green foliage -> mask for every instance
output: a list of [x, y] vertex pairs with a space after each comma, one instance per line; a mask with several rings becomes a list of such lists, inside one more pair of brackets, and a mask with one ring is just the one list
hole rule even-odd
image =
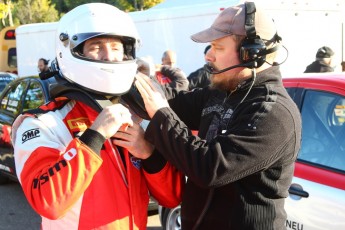
[[157, 4], [162, 2], [164, 0], [63, 0], [65, 1], [59, 0], [52, 0], [52, 3], [56, 5], [56, 9], [61, 13], [65, 13], [78, 6], [82, 4], [97, 2], [107, 3], [108, 4], [113, 5], [122, 10], [127, 12], [131, 11], [144, 10], [152, 7]]
[[1, 23], [0, 27], [1, 29], [4, 27], [9, 26], [13, 26], [13, 22], [12, 15], [13, 3], [12, 5], [11, 0], [0, 1], [0, 15]]
[[0, 19], [3, 19], [5, 17], [7, 10], [7, 5], [4, 3], [0, 2]]
[[164, 1], [162, 0], [145, 0], [147, 1], [143, 1], [143, 9], [148, 9]]
[[54, 3], [53, 5], [50, 0], [22, 0], [15, 3], [14, 4], [14, 9], [13, 13], [14, 17], [19, 23], [20, 24], [36, 23], [43, 22], [52, 22], [57, 21], [59, 20], [59, 16], [58, 12], [55, 8], [55, 7]]
[[[100, 2], [110, 4], [115, 6], [124, 11], [128, 12], [132, 11], [145, 10], [150, 8], [160, 3], [165, 0], [11, 0], [0, 0], [0, 19], [3, 25], [1, 27], [13, 24], [18, 25], [23, 24], [43, 22], [47, 22], [58, 21], [62, 15], [66, 13], [76, 7], [82, 4], [90, 3], [95, 2]], [[11, 22], [13, 17], [13, 23]]]

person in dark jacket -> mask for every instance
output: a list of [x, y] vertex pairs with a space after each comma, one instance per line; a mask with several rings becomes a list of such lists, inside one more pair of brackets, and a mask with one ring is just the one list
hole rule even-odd
[[[207, 70], [203, 67], [200, 68], [190, 74], [187, 79], [188, 79], [189, 83], [189, 90], [192, 90], [196, 88], [203, 88], [209, 85], [210, 83], [210, 73], [206, 71]], [[211, 46], [209, 44], [208, 46], [206, 46], [204, 51], [204, 55], [206, 58], [206, 53], [207, 53]]]
[[[211, 48], [206, 55], [206, 59], [210, 66], [208, 70], [212, 73], [210, 87], [192, 91], [178, 91], [167, 88], [163, 89], [145, 75], [137, 74], [135, 83], [144, 100], [145, 106], [151, 120], [146, 130], [145, 137], [163, 156], [187, 176], [181, 207], [181, 215], [182, 229], [195, 229], [276, 230], [285, 229], [286, 215], [284, 204], [293, 175], [295, 162], [300, 148], [301, 136], [301, 118], [299, 110], [283, 86], [279, 65], [272, 66], [281, 39], [278, 35], [273, 20], [259, 7], [252, 2], [246, 3], [224, 9], [215, 20], [211, 27], [192, 36], [192, 40], [202, 43], [211, 42]], [[198, 130], [198, 136], [193, 135], [192, 130]]]
[[332, 65], [332, 59], [334, 55], [334, 52], [330, 47], [324, 46], [320, 48], [319, 48], [316, 54], [316, 60], [306, 67], [306, 71], [305, 69], [304, 73], [313, 73], [330, 72], [334, 72], [334, 68]]
[[38, 67], [37, 65], [38, 71], [39, 73], [49, 71], [49, 65], [48, 67], [49, 61], [49, 60], [42, 58], [41, 57], [38, 61]]
[[[171, 87], [176, 87], [176, 85], [179, 85], [180, 89], [187, 90], [188, 90], [189, 83], [186, 76], [182, 70], [177, 67], [176, 68], [176, 63], [177, 57], [176, 52], [175, 52], [171, 50], [168, 50], [163, 53], [162, 60], [161, 58], [162, 62], [163, 63], [155, 65], [156, 70], [155, 72], [155, 76], [158, 82], [163, 85], [168, 85]], [[181, 72], [178, 74], [172, 74], [170, 73], [175, 73], [173, 72]]]

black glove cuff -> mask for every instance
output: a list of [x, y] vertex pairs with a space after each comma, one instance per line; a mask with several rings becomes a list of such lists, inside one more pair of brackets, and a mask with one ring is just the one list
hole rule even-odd
[[79, 137], [80, 142], [81, 141], [90, 148], [96, 153], [99, 154], [104, 143], [106, 139], [105, 138], [105, 137], [98, 132], [94, 130], [90, 129], [86, 129], [84, 133]]
[[150, 174], [153, 174], [158, 172], [162, 170], [166, 164], [167, 160], [166, 162], [165, 158], [155, 149], [150, 157], [144, 160], [142, 160], [144, 170]]

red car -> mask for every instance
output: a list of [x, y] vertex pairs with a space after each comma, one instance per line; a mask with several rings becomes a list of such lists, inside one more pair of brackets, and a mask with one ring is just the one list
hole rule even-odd
[[[298, 159], [295, 166], [294, 177], [289, 191], [290, 195], [286, 199], [285, 207], [288, 217], [286, 223], [287, 229], [300, 230], [307, 229], [311, 230], [318, 229], [324, 229], [341, 230], [345, 229], [345, 74], [325, 73], [323, 74], [303, 74], [297, 77], [283, 79], [284, 84], [288, 92], [300, 109], [302, 117], [302, 144]], [[161, 207], [159, 209], [161, 221], [163, 228], [167, 230], [181, 228], [180, 207], [171, 210]]]
[[298, 159], [296, 163], [293, 181], [290, 190], [290, 195], [286, 200], [286, 210], [288, 214], [288, 220], [286, 224], [288, 229], [345, 229], [345, 74], [325, 73], [323, 74], [307, 74], [297, 78], [290, 78], [284, 79], [284, 84], [290, 95], [299, 107], [302, 115], [302, 144]]

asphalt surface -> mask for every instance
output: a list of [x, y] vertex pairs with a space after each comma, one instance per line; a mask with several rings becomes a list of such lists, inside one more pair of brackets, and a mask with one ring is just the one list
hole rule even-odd
[[4, 185], [0, 185], [0, 230], [39, 230], [41, 220], [40, 216], [36, 214], [30, 206], [25, 197], [22, 190], [20, 185], [14, 182]]
[[[40, 230], [40, 225], [41, 219], [30, 206], [26, 199], [24, 195], [21, 186], [17, 183], [13, 182], [5, 185], [0, 185], [0, 230]], [[148, 226], [147, 230], [162, 230], [157, 213], [153, 211], [150, 215], [148, 219]]]

